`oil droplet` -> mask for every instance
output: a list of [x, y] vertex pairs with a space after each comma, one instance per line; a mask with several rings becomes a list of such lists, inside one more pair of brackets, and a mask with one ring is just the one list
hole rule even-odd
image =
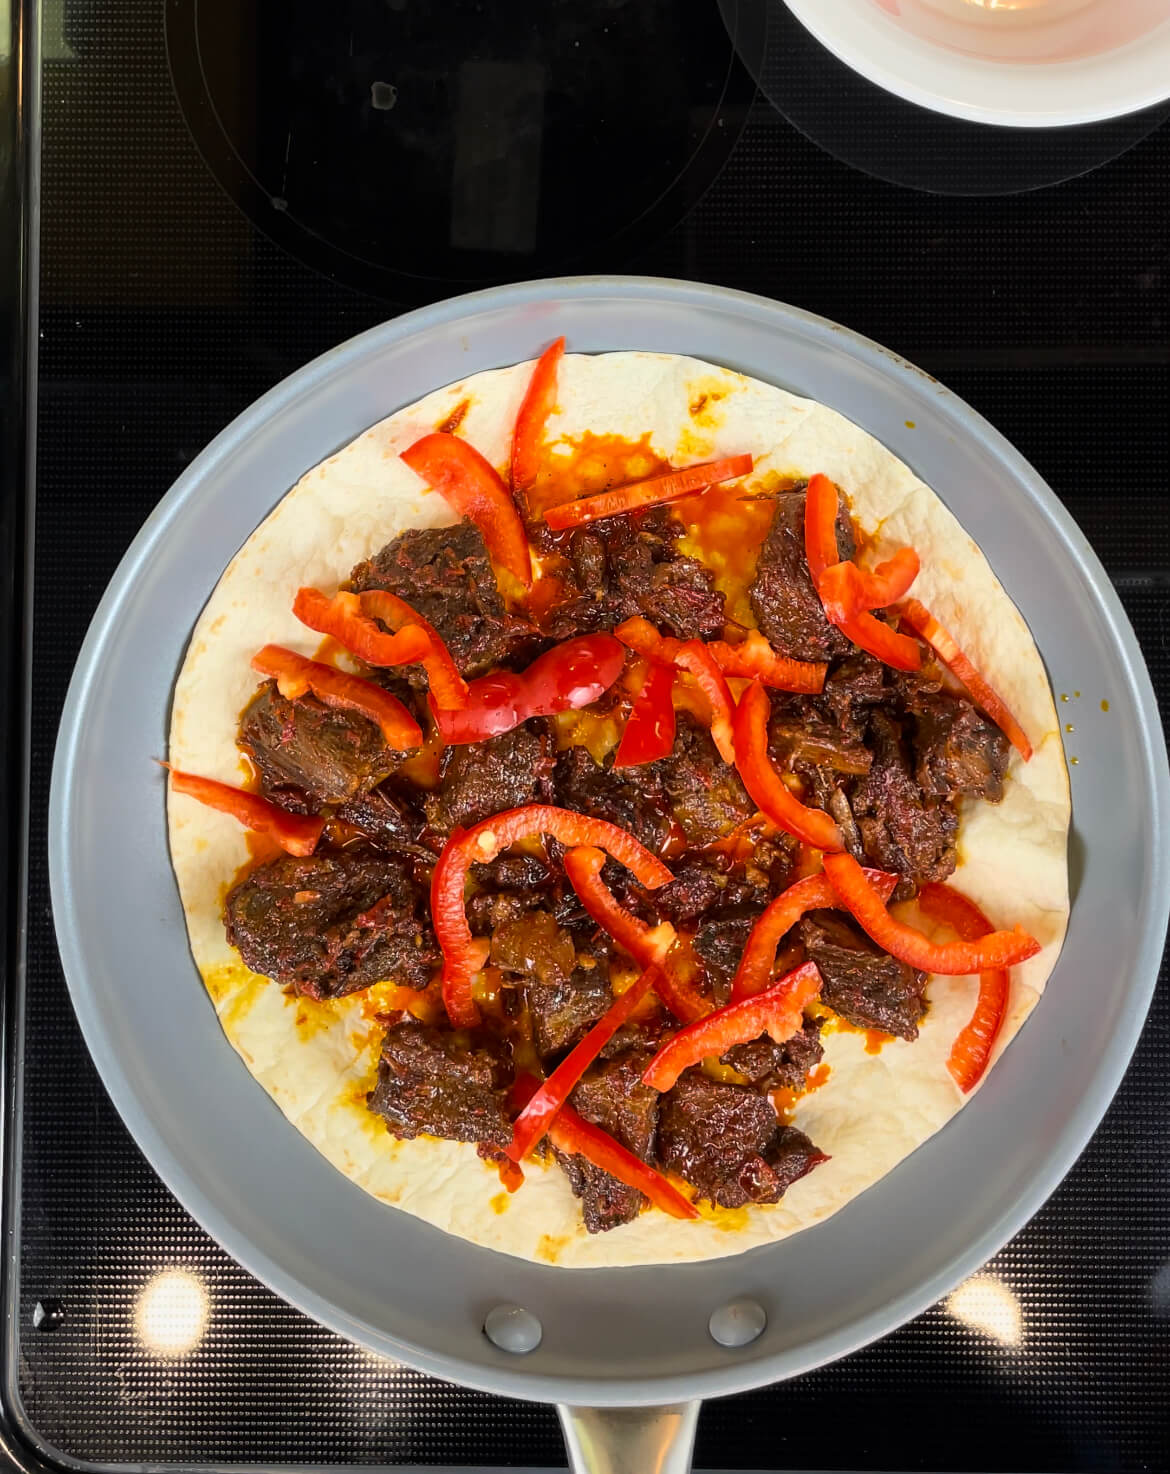
[[1110, 704], [1108, 699], [1102, 699], [1100, 703], [1100, 708], [1102, 712], [1108, 712], [1110, 709]]
[[1069, 699], [1068, 693], [1061, 693], [1060, 698], [1061, 702], [1067, 703]]
[[1071, 723], [1067, 723], [1065, 726], [1065, 730], [1070, 733], [1075, 731], [1075, 726]]
[[1081, 691], [1077, 690], [1073, 692], [1074, 698], [1079, 699], [1081, 695]]
[[1069, 759], [1071, 765], [1079, 765], [1079, 759], [1074, 756]]
[[916, 428], [916, 422], [911, 420], [905, 420], [904, 423], [906, 428], [911, 429]]

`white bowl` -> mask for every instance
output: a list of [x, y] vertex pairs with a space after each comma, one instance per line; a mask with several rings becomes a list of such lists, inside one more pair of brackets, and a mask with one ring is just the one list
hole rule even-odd
[[[903, 99], [944, 114], [974, 122], [1014, 127], [1055, 127], [1096, 122], [1133, 112], [1170, 98], [1170, 0], [1164, 6], [1165, 17], [1136, 39], [1094, 54], [1053, 61], [998, 60], [935, 43], [909, 28], [910, 13], [900, 21], [884, 7], [899, 8], [887, 0], [787, 0], [789, 9], [822, 45], [862, 76]], [[908, 13], [922, 9], [920, 0], [902, 0], [901, 8]], [[970, 33], [978, 44], [986, 40], [988, 33], [976, 27]], [[1123, 0], [1098, 0], [1098, 4], [1119, 8]]]

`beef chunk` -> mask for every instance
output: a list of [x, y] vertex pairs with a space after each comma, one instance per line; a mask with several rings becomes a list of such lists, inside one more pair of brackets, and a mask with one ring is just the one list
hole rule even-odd
[[472, 864], [471, 877], [478, 884], [491, 890], [514, 891], [526, 894], [549, 889], [555, 882], [556, 877], [551, 867], [538, 856], [524, 853], [512, 854], [506, 853], [489, 862]]
[[887, 699], [887, 667], [868, 653], [857, 650], [839, 663], [826, 679], [820, 701], [826, 711], [832, 714], [838, 726], [846, 729], [868, 708]]
[[661, 1100], [657, 1142], [657, 1161], [689, 1182], [702, 1196], [719, 1205], [732, 1208], [751, 1203], [776, 1203], [791, 1184], [825, 1158], [801, 1132], [781, 1124], [770, 1101], [749, 1087], [724, 1084], [712, 1080], [699, 1069], [688, 1070]]
[[769, 726], [769, 754], [783, 767], [797, 770], [824, 767], [840, 773], [858, 775], [867, 773], [873, 759], [860, 737], [824, 722], [811, 713], [803, 720], [773, 718]]
[[504, 1105], [509, 1074], [496, 1054], [484, 1048], [468, 1048], [454, 1035], [425, 1026], [412, 1019], [405, 1019], [388, 1030], [384, 1038], [376, 1085], [369, 1097], [369, 1109], [384, 1118], [392, 1134], [407, 1141], [423, 1134], [464, 1142], [491, 1143], [503, 1147], [512, 1140], [512, 1128]]
[[810, 959], [817, 964], [823, 978], [822, 1000], [856, 1027], [877, 1029], [910, 1040], [917, 1038], [917, 1026], [925, 1011], [924, 988], [926, 976], [876, 948], [852, 923], [832, 912], [814, 912], [799, 923], [798, 933]]
[[[644, 1161], [651, 1160], [659, 1105], [659, 1094], [641, 1083], [641, 1077], [652, 1056], [650, 1050], [629, 1050], [592, 1067], [570, 1095], [570, 1104], [585, 1120], [601, 1128]], [[602, 1232], [633, 1220], [643, 1206], [644, 1196], [579, 1156], [556, 1151], [556, 1157], [568, 1177], [575, 1195], [582, 1200], [584, 1222], [590, 1233]]]
[[[849, 640], [828, 622], [808, 570], [804, 536], [805, 494], [803, 490], [779, 494], [772, 525], [762, 548], [749, 598], [762, 632], [777, 651], [802, 660], [823, 660], [852, 650]], [[852, 558], [855, 546], [847, 518], [842, 513], [837, 522], [837, 548], [842, 559]]]
[[657, 854], [673, 833], [669, 802], [662, 781], [659, 763], [616, 772], [611, 766], [599, 764], [584, 747], [571, 746], [559, 755], [554, 776], [555, 802], [562, 806], [615, 824], [630, 831], [645, 845]]
[[692, 945], [702, 962], [717, 1001], [721, 1004], [729, 997], [731, 983], [758, 913], [733, 913], [706, 920], [695, 934]]
[[[708, 732], [689, 715], [683, 713], [678, 722], [676, 740], [671, 754], [654, 764], [674, 817], [691, 845], [704, 846], [713, 843], [755, 813], [756, 809], [734, 767], [722, 761]], [[633, 770], [641, 775], [645, 768]]]
[[423, 822], [421, 814], [404, 794], [393, 792], [385, 783], [355, 797], [337, 810], [336, 817], [356, 828], [380, 849], [395, 851], [418, 849], [417, 841]]
[[870, 772], [857, 782], [850, 799], [866, 855], [875, 867], [896, 871], [916, 883], [945, 880], [954, 870], [958, 817], [953, 803], [924, 795], [911, 772], [900, 727], [888, 713], [876, 709], [870, 721], [870, 744], [875, 756]]
[[547, 801], [551, 796], [551, 779], [555, 753], [552, 733], [544, 720], [533, 720], [483, 742], [446, 748], [443, 755], [440, 786], [424, 799], [429, 826], [444, 835], [457, 826], [468, 827], [501, 811], [530, 803]]
[[784, 1043], [778, 1044], [765, 1034], [756, 1040], [733, 1047], [721, 1057], [723, 1062], [738, 1071], [758, 1088], [770, 1091], [783, 1087], [799, 1091], [811, 1069], [820, 1062], [824, 1051], [820, 1041], [820, 1021], [810, 1020], [805, 1022], [802, 1030]]
[[[372, 558], [357, 565], [350, 576], [354, 590], [386, 589], [406, 601], [438, 630], [463, 676], [471, 678], [532, 651], [534, 631], [529, 623], [505, 610], [481, 533], [469, 520], [450, 527], [405, 531]], [[419, 665], [405, 668], [412, 680], [425, 680]]]
[[1001, 799], [1010, 750], [1008, 740], [998, 728], [984, 719], [970, 703], [941, 692], [914, 705], [915, 730], [913, 744], [915, 755], [915, 777], [924, 794], [941, 798], [964, 795], [996, 802]]
[[301, 858], [285, 856], [256, 868], [227, 894], [225, 909], [227, 936], [251, 969], [314, 999], [339, 997], [384, 979], [415, 988], [425, 987], [439, 958], [425, 908], [425, 892], [415, 883], [405, 865], [387, 856], [360, 856], [343, 852]]
[[578, 956], [578, 965], [567, 980], [556, 984], [528, 983], [526, 997], [532, 1021], [535, 1047], [543, 1060], [561, 1054], [575, 1045], [612, 1004], [613, 996], [608, 977], [608, 960], [602, 947], [596, 954], [585, 953]]
[[290, 700], [280, 695], [274, 680], [263, 684], [243, 712], [238, 742], [256, 765], [263, 794], [286, 807], [314, 813], [324, 804], [344, 803], [380, 782], [400, 764], [405, 755], [388, 748], [376, 723], [357, 713], [330, 708], [309, 695]]
[[688, 859], [674, 866], [674, 879], [652, 893], [652, 903], [659, 916], [675, 924], [694, 922], [723, 902], [723, 896], [728, 884], [728, 878], [719, 865], [706, 863], [699, 859]]
[[552, 988], [562, 987], [568, 982], [576, 967], [576, 954], [571, 934], [559, 925], [548, 911], [538, 909], [499, 921], [492, 933], [490, 960], [496, 966], [506, 971], [523, 975]]

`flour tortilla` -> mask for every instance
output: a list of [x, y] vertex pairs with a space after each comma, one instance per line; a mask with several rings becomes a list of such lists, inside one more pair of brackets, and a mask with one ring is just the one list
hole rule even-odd
[[[949, 1050], [977, 997], [976, 979], [932, 978], [929, 1010], [916, 1043], [893, 1040], [871, 1055], [861, 1034], [831, 1031], [824, 1039], [828, 1081], [797, 1103], [792, 1120], [832, 1159], [790, 1188], [778, 1205], [708, 1213], [692, 1224], [650, 1210], [626, 1226], [592, 1237], [560, 1168], [531, 1165], [524, 1188], [510, 1199], [471, 1145], [429, 1139], [398, 1143], [363, 1104], [376, 1070], [380, 1029], [364, 1017], [358, 996], [327, 1006], [297, 999], [249, 971], [226, 940], [221, 917], [226, 886], [249, 855], [243, 831], [234, 821], [172, 791], [168, 808], [171, 848], [194, 957], [226, 1034], [250, 1070], [293, 1124], [343, 1172], [381, 1200], [480, 1245], [539, 1261], [578, 1268], [705, 1260], [773, 1242], [827, 1218], [887, 1172], [947, 1122], [966, 1103], [945, 1068]], [[1000, 927], [1020, 923], [1043, 944], [1039, 955], [1016, 969], [997, 1058], [1037, 1003], [1060, 950], [1069, 911], [1066, 852], [1070, 797], [1058, 722], [1045, 671], [1027, 626], [975, 545], [935, 493], [877, 441], [829, 408], [693, 358], [635, 352], [564, 357], [547, 439], [555, 456], [588, 430], [638, 439], [649, 430], [655, 452], [680, 466], [734, 453], [753, 453], [757, 478], [826, 473], [847, 491], [860, 526], [877, 536], [875, 556], [908, 542], [920, 552], [923, 568], [913, 591], [950, 629], [1018, 716], [1036, 751], [1026, 766], [1013, 751], [1003, 803], [964, 807], [955, 881]], [[459, 431], [500, 468], [508, 462], [509, 436], [532, 366], [524, 364], [472, 376], [393, 414], [306, 474], [277, 504], [229, 565], [198, 621], [175, 689], [169, 755], [175, 766], [231, 782], [242, 780], [236, 721], [257, 683], [249, 658], [268, 641], [313, 655], [319, 639], [292, 617], [292, 593], [303, 583], [333, 591], [355, 565], [403, 530], [451, 523], [450, 509], [398, 458], [401, 451], [468, 402]]]

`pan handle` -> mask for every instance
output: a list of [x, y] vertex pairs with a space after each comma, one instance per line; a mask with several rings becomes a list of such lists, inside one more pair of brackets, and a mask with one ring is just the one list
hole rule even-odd
[[699, 1400], [665, 1406], [618, 1408], [593, 1408], [557, 1404], [568, 1453], [569, 1474], [689, 1474], [700, 1405]]

